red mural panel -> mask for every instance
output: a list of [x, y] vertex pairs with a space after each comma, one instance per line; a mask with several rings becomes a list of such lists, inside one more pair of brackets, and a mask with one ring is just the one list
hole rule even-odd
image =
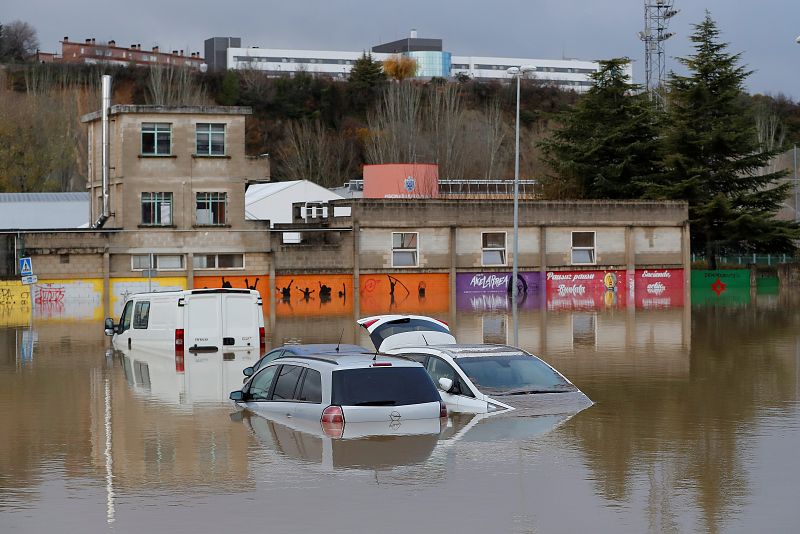
[[425, 315], [449, 311], [449, 274], [412, 273], [393, 273], [391, 274], [361, 274], [360, 279], [360, 306], [362, 315], [369, 315], [391, 313], [411, 313]]
[[548, 271], [546, 277], [546, 292], [547, 306], [549, 310], [596, 309], [606, 307], [624, 307], [626, 303], [626, 270], [599, 270], [597, 271]]
[[684, 269], [645, 269], [635, 271], [635, 280], [634, 285], [636, 306], [640, 308], [656, 308], [680, 306], [684, 306]]

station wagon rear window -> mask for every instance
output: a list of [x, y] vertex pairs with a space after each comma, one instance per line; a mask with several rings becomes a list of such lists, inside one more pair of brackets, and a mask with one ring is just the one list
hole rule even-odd
[[379, 347], [385, 339], [393, 335], [406, 332], [417, 331], [432, 331], [450, 334], [449, 330], [437, 322], [423, 319], [402, 318], [387, 322], [377, 327], [370, 333], [370, 337], [375, 347]]
[[374, 368], [344, 369], [332, 373], [332, 404], [342, 406], [397, 406], [440, 401], [440, 396], [429, 375], [423, 367], [378, 367]]

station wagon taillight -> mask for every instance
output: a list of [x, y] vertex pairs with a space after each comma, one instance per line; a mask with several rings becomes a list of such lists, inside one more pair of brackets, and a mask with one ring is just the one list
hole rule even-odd
[[376, 362], [370, 365], [373, 367], [389, 367], [393, 365], [389, 362]]
[[438, 401], [440, 402], [440, 410], [439, 417], [442, 418], [446, 418], [448, 414], [446, 403], [442, 401]]
[[341, 438], [343, 434], [344, 424], [344, 420], [342, 408], [339, 406], [332, 405], [327, 407], [323, 412], [320, 420], [323, 431], [328, 437], [335, 438]]
[[366, 321], [361, 325], [365, 328], [368, 328], [377, 322], [378, 322], [378, 319], [374, 319], [372, 320]]
[[259, 327], [259, 344], [260, 354], [264, 354], [266, 350], [266, 342], [265, 327]]

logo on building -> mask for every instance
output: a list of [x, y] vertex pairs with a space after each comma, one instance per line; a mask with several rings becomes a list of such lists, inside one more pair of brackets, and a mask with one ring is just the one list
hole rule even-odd
[[405, 179], [404, 184], [404, 186], [407, 192], [410, 193], [414, 191], [416, 185], [416, 181], [413, 176], [409, 176]]

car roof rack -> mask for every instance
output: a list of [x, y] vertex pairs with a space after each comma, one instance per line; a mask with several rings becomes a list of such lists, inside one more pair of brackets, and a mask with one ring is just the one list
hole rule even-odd
[[339, 365], [338, 361], [334, 359], [318, 356], [298, 354], [283, 354], [272, 361], [284, 359], [307, 359], [325, 362], [335, 365]]

